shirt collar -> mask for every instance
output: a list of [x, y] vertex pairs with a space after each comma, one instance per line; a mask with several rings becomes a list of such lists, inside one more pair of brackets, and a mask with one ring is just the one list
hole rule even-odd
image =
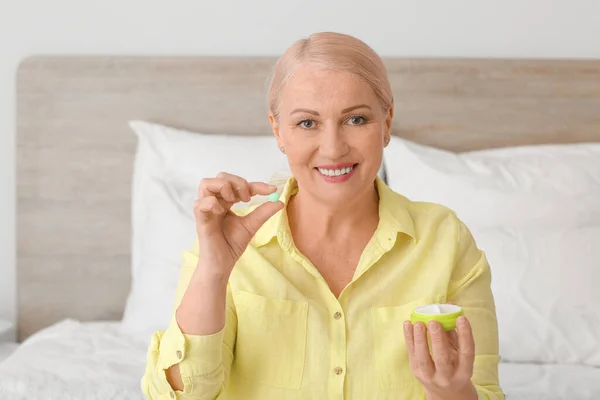
[[414, 226], [414, 222], [409, 211], [410, 200], [403, 196], [395, 192], [377, 176], [376, 185], [379, 196], [379, 206], [380, 228], [397, 233], [404, 233], [416, 240], [416, 235]]
[[[401, 232], [406, 234], [412, 238], [416, 239], [413, 220], [408, 210], [408, 206], [409, 200], [393, 191], [378, 176], [375, 182], [379, 196], [379, 213], [380, 219], [378, 230], [390, 231], [396, 233]], [[268, 220], [259, 230], [253, 238], [252, 242], [255, 247], [263, 246], [270, 242], [273, 238], [277, 237], [283, 248], [291, 244], [291, 235], [289, 231], [289, 226], [287, 214], [287, 207], [292, 196], [298, 192], [298, 187], [296, 179], [292, 176], [287, 181], [281, 190], [280, 195], [280, 199], [285, 205], [285, 207]]]

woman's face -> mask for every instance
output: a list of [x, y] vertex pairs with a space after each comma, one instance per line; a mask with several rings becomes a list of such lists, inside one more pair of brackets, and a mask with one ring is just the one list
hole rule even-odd
[[270, 119], [279, 147], [284, 147], [292, 171], [302, 189], [308, 191], [317, 198], [328, 203], [337, 204], [347, 203], [357, 196], [373, 189], [373, 182], [380, 168], [385, 140], [389, 135], [393, 111], [384, 112], [381, 103], [370, 85], [352, 73], [312, 67], [303, 67], [294, 73], [281, 93], [278, 122], [270, 114]]

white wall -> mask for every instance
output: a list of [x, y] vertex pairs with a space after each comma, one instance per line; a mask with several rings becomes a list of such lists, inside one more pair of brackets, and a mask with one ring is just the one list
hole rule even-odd
[[560, 58], [600, 58], [600, 3], [596, 0], [458, 0], [448, 1], [416, 0], [377, 0], [361, 1], [339, 0], [234, 1], [230, 0], [181, 0], [174, 2], [151, 0], [98, 0], [94, 1], [64, 0], [45, 1], [41, 0], [0, 1], [0, 318], [15, 320], [15, 165], [14, 77], [19, 61], [32, 54], [144, 54], [277, 55], [293, 41], [315, 31], [330, 30], [353, 34], [367, 42], [383, 55], [396, 56], [452, 56]]

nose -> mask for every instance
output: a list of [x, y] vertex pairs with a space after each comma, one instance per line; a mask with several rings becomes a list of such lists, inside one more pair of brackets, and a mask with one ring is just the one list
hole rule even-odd
[[350, 147], [347, 141], [347, 139], [338, 125], [333, 123], [327, 125], [320, 135], [320, 154], [333, 161], [338, 160], [348, 153]]

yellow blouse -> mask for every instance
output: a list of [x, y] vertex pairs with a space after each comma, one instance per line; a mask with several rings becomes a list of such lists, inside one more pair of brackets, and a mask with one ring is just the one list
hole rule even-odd
[[[284, 209], [273, 216], [257, 233], [233, 270], [228, 287], [226, 324], [223, 330], [212, 335], [198, 336], [182, 334], [174, 318], [166, 331], [158, 331], [152, 336], [142, 388], [148, 399], [226, 399], [255, 400], [348, 399], [411, 400], [426, 399], [423, 389], [410, 370], [402, 325], [416, 306], [430, 303], [451, 302], [461, 306], [471, 322], [476, 345], [476, 354], [473, 381], [481, 399], [504, 399], [498, 380], [498, 333], [494, 302], [490, 286], [490, 269], [484, 253], [478, 249], [469, 231], [453, 212], [440, 205], [411, 201], [393, 191], [381, 180], [377, 179], [380, 221], [375, 233], [363, 252], [351, 282], [336, 299], [317, 269], [295, 248]], [[197, 264], [198, 244], [185, 253], [175, 305], [179, 304]], [[178, 362], [185, 391], [173, 391], [166, 379], [164, 370]], [[294, 177], [289, 179], [280, 198], [285, 204], [298, 190]]]

